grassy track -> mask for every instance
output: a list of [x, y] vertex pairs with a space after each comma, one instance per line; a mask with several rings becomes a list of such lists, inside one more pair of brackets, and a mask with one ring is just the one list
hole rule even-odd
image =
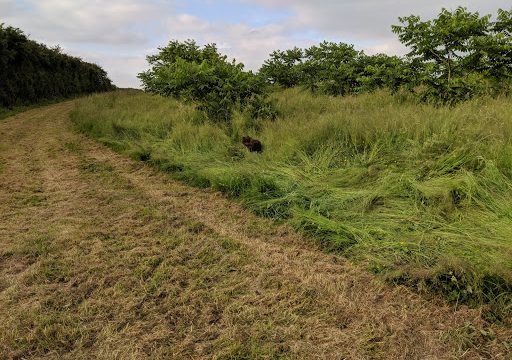
[[[252, 121], [239, 113], [231, 126], [213, 124], [203, 119], [191, 106], [141, 93], [114, 93], [90, 97], [79, 102], [73, 118], [78, 129], [100, 140], [117, 151], [148, 162], [195, 186], [210, 187], [237, 198], [258, 214], [290, 223], [297, 229], [317, 240], [323, 248], [344, 254], [396, 283], [406, 283], [422, 291], [439, 292], [454, 303], [489, 304], [485, 314], [491, 321], [512, 322], [512, 99], [477, 99], [454, 108], [440, 108], [419, 104], [403, 96], [392, 97], [385, 93], [339, 98], [316, 96], [294, 89], [274, 95], [282, 112], [278, 121]], [[265, 147], [264, 155], [248, 154], [239, 141], [245, 133], [261, 139]]]
[[65, 101], [65, 100], [69, 100], [72, 98], [77, 98], [76, 96], [74, 97], [62, 98], [58, 99], [48, 100], [41, 101], [37, 103], [29, 105], [16, 106], [12, 108], [8, 108], [0, 107], [0, 121], [7, 118], [26, 111], [37, 108]]
[[512, 334], [510, 329], [486, 323], [479, 311], [427, 301], [404, 287], [389, 287], [338, 256], [321, 252], [285, 226], [277, 226], [244, 210], [214, 192], [194, 189], [174, 182], [166, 175], [155, 171], [140, 162], [129, 160], [94, 142], [72, 132], [68, 114], [74, 105], [69, 102], [30, 111], [8, 119], [0, 124], [0, 337], [0, 359], [304, 359], [435, 359], [495, 357], [505, 359], [510, 356]]

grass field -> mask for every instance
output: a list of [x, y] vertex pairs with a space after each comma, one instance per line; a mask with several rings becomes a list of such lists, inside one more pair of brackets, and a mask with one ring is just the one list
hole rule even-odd
[[[405, 95], [393, 96], [383, 93], [340, 98], [313, 95], [298, 88], [274, 93], [281, 114], [277, 120], [251, 120], [242, 114], [236, 114], [231, 126], [210, 123], [190, 105], [138, 92], [117, 92], [91, 96], [78, 101], [71, 117], [77, 129], [101, 141], [117, 151], [151, 164], [194, 186], [211, 187], [239, 200], [257, 214], [289, 223], [322, 245], [325, 250], [341, 253], [391, 281], [410, 285], [422, 292], [436, 292], [457, 303], [484, 304], [488, 320], [510, 323], [512, 307], [512, 100], [508, 98], [496, 99], [476, 99], [453, 108], [438, 108], [414, 102]], [[243, 135], [250, 135], [261, 140], [264, 145], [263, 155], [248, 153], [239, 141]]]
[[272, 220], [258, 216], [215, 191], [194, 188], [173, 180], [167, 173], [114, 152], [95, 141], [75, 132], [68, 117], [74, 103], [69, 101], [21, 113], [0, 123], [0, 327], [0, 359], [53, 359], [57, 360], [122, 359], [255, 359], [380, 359], [402, 360], [419, 359], [509, 359], [512, 352], [512, 327], [486, 321], [480, 308], [450, 305], [438, 297], [429, 300], [406, 287], [387, 284], [339, 254], [325, 253], [286, 224], [276, 225]]

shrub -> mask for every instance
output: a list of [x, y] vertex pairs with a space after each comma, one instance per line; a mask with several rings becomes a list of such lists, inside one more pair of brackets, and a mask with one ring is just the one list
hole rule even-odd
[[192, 39], [184, 42], [172, 41], [157, 54], [146, 57], [152, 69], [138, 75], [141, 80], [146, 91], [165, 96], [170, 96], [198, 103], [198, 109], [203, 111], [212, 120], [216, 122], [229, 122], [235, 109], [245, 110], [250, 104], [252, 116], [258, 116], [262, 113], [269, 113], [268, 108], [272, 105], [264, 100], [267, 92], [267, 87], [262, 78], [250, 72], [244, 72], [244, 65], [235, 61], [228, 62], [226, 56], [219, 54], [215, 44], [208, 44], [201, 49]]

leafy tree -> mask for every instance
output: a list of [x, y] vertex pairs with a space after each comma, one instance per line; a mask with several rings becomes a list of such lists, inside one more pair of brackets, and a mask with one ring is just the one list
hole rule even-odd
[[408, 46], [411, 50], [408, 55], [410, 59], [425, 63], [424, 71], [419, 82], [427, 87], [423, 95], [427, 99], [432, 99], [446, 103], [451, 103], [469, 98], [477, 94], [492, 91], [499, 91], [502, 86], [510, 81], [512, 74], [511, 67], [512, 59], [511, 55], [512, 43], [512, 38], [510, 34], [511, 24], [511, 11], [499, 10], [497, 21], [491, 21], [491, 15], [480, 16], [478, 12], [472, 13], [462, 6], [453, 11], [443, 9], [436, 19], [422, 22], [419, 16], [400, 17], [399, 21], [404, 25], [393, 25], [392, 30], [398, 35], [401, 42]]
[[284, 87], [290, 87], [300, 85], [306, 86], [313, 90], [334, 95], [342, 95], [351, 92], [355, 89], [357, 80], [357, 73], [355, 67], [357, 57], [362, 54], [353, 49], [352, 45], [341, 43], [323, 42], [318, 45], [305, 49], [294, 48], [286, 51], [277, 50], [270, 54], [270, 58], [266, 60], [259, 73], [269, 82], [278, 84]]
[[260, 106], [271, 106], [263, 100], [266, 94], [267, 85], [262, 78], [244, 70], [244, 65], [235, 61], [228, 62], [226, 56], [219, 54], [215, 44], [209, 44], [201, 48], [192, 39], [182, 43], [178, 41], [172, 41], [165, 47], [159, 49], [159, 54], [147, 56], [151, 69], [138, 75], [141, 80], [146, 91], [162, 95], [180, 98], [199, 103], [198, 108], [206, 113], [211, 120], [222, 122], [226, 122], [230, 120], [234, 109], [238, 107], [243, 110], [251, 104], [251, 114], [261, 115], [267, 112], [258, 112]]
[[358, 78], [357, 77], [358, 86], [356, 90], [358, 93], [372, 91], [381, 88], [387, 88], [393, 92], [397, 91], [402, 87], [414, 84], [415, 68], [411, 62], [405, 62], [402, 58], [395, 56], [389, 56], [385, 54], [377, 54], [372, 56], [362, 55], [358, 58], [357, 70]]
[[305, 59], [303, 69], [306, 84], [313, 90], [319, 89], [320, 92], [333, 95], [344, 95], [353, 91], [357, 86], [357, 58], [363, 54], [355, 50], [353, 46], [348, 44], [327, 42], [324, 41], [317, 46], [313, 46], [305, 50]]
[[342, 95], [370, 91], [383, 87], [387, 87], [395, 91], [401, 86], [410, 82], [410, 78], [414, 73], [408, 65], [402, 59], [381, 54], [370, 56], [366, 55], [361, 51], [356, 51], [352, 45], [341, 43], [324, 42], [304, 50], [296, 48], [290, 50], [273, 52], [260, 70], [260, 74], [269, 82], [278, 84], [284, 87], [290, 87], [300, 85], [306, 86], [314, 91], [332, 95]]
[[288, 88], [301, 84], [303, 81], [303, 73], [301, 67], [303, 62], [304, 52], [302, 49], [296, 47], [285, 51], [278, 50], [270, 54], [270, 58], [264, 62], [264, 64], [260, 70], [260, 74], [270, 83], [276, 83]]
[[487, 45], [485, 42], [476, 44], [480, 51], [485, 51], [487, 58], [487, 70], [492, 78], [499, 81], [505, 79], [510, 79], [512, 76], [512, 9], [508, 11], [500, 9], [498, 11], [497, 21], [493, 25], [492, 31], [496, 35], [489, 39]]

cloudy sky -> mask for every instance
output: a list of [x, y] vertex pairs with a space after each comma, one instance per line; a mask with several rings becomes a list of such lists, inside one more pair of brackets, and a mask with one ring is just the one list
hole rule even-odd
[[272, 50], [290, 48], [294, 46], [305, 47], [325, 40], [350, 43], [370, 53], [382, 52], [390, 54], [401, 54], [405, 51], [391, 32], [390, 25], [397, 24], [397, 17], [415, 14], [425, 19], [435, 16], [443, 7], [453, 9], [460, 5], [483, 14], [495, 14], [498, 8], [508, 9], [512, 8], [510, 0], [469, 0], [465, 1], [445, 0], [218, 0], [0, 0], [0, 23], [21, 28], [34, 40], [53, 46], [60, 45], [67, 53], [98, 64], [105, 68], [116, 85], [123, 87], [140, 87], [136, 74], [146, 68], [145, 56], [152, 53], [172, 39], [195, 39], [199, 44], [216, 43], [221, 52], [242, 62], [250, 69], [257, 70]]

